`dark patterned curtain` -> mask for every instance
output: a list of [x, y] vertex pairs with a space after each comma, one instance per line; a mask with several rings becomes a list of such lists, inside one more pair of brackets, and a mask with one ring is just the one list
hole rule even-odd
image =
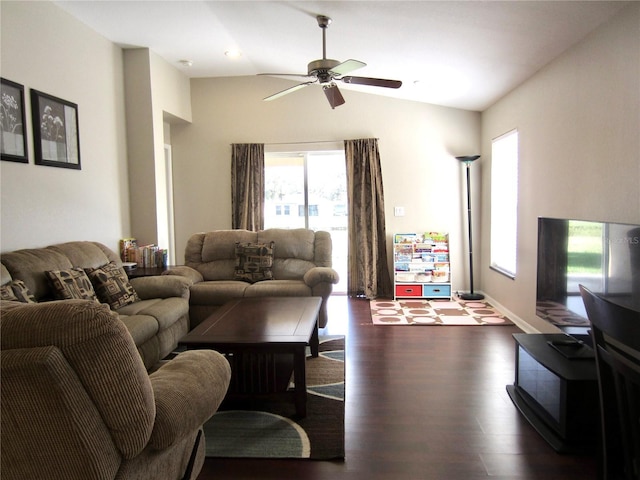
[[388, 265], [386, 243], [385, 217], [381, 168], [377, 139], [345, 140], [345, 150], [349, 215], [348, 279], [347, 290], [349, 296], [363, 296], [369, 299], [392, 296], [392, 287]]
[[244, 229], [254, 231], [263, 230], [264, 224], [264, 144], [232, 144], [232, 160], [231, 175], [232, 187], [231, 191], [232, 197], [232, 229]]

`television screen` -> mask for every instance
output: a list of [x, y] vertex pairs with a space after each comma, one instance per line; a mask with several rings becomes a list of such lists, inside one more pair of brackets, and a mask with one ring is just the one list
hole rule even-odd
[[612, 301], [640, 311], [640, 225], [549, 218], [539, 217], [538, 223], [537, 282], [536, 311], [537, 315], [562, 329], [573, 327], [588, 327], [589, 324], [579, 290], [579, 284], [583, 285], [595, 293], [606, 297]]

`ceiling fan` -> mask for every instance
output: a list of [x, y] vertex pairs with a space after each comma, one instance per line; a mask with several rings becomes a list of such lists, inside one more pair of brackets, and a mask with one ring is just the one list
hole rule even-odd
[[322, 30], [323, 52], [322, 59], [312, 61], [308, 65], [308, 74], [263, 73], [258, 75], [283, 76], [292, 76], [310, 78], [311, 80], [299, 84], [264, 98], [265, 101], [271, 101], [315, 83], [320, 83], [332, 109], [345, 103], [344, 99], [337, 86], [336, 81], [352, 84], [366, 85], [397, 89], [402, 85], [402, 81], [366, 77], [348, 76], [343, 75], [367, 65], [363, 62], [351, 59], [342, 62], [326, 58], [326, 30], [332, 21], [328, 16], [318, 15], [317, 20], [319, 26]]

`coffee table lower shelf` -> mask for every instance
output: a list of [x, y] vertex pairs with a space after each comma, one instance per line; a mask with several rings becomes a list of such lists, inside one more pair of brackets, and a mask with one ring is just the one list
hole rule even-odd
[[227, 348], [215, 348], [221, 353], [225, 354], [231, 366], [232, 376], [224, 403], [234, 405], [239, 403], [250, 404], [267, 400], [294, 402], [296, 415], [302, 418], [306, 416], [306, 346], [299, 348], [286, 348], [280, 349], [270, 346], [267, 352], [264, 348], [243, 348], [239, 350]]

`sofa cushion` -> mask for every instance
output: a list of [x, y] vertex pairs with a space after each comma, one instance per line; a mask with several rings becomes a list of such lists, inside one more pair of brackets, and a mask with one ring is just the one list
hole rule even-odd
[[251, 285], [245, 282], [229, 280], [219, 280], [217, 281], [205, 281], [192, 285], [190, 292], [190, 303], [193, 305], [222, 305], [227, 302], [245, 296], [245, 290]]
[[35, 249], [25, 249], [2, 254], [2, 262], [12, 279], [23, 280], [38, 301], [55, 299], [51, 288], [51, 284], [44, 273], [45, 271], [54, 270], [63, 270], [73, 268], [74, 266], [67, 257], [60, 253], [46, 248], [39, 248]]
[[27, 286], [22, 280], [15, 280], [0, 287], [0, 298], [3, 300], [8, 300], [17, 301], [23, 303], [35, 303], [36, 299]]
[[129, 304], [140, 301], [140, 299], [134, 289], [131, 285], [126, 274], [122, 268], [117, 266], [113, 261], [101, 267], [86, 269], [89, 278], [94, 287], [99, 300], [103, 303], [108, 303], [112, 310], [117, 310], [122, 307]]
[[200, 262], [205, 263], [220, 260], [235, 258], [235, 246], [236, 242], [247, 243], [257, 241], [257, 233], [245, 230], [220, 230], [206, 233], [202, 239], [201, 250], [201, 257]]
[[313, 263], [315, 254], [314, 247], [316, 233], [312, 230], [300, 228], [301, 229], [269, 229], [258, 232], [258, 237], [257, 242], [264, 243], [275, 242], [277, 249], [275, 258], [294, 258], [307, 261]]
[[205, 280], [230, 280], [234, 278], [235, 262], [235, 242], [257, 242], [257, 233], [244, 230], [222, 230], [212, 232], [194, 234], [189, 238], [185, 252], [185, 265], [193, 268], [199, 272]]
[[264, 243], [244, 243], [236, 242], [235, 247], [235, 272], [234, 279], [253, 283], [260, 281], [269, 280], [273, 279], [272, 269], [274, 248], [274, 242]]
[[70, 268], [72, 269], [61, 270], [45, 271], [45, 275], [49, 279], [55, 298], [59, 300], [80, 299], [84, 299], [97, 301], [97, 297], [91, 282], [82, 268]]
[[315, 240], [316, 232], [306, 229], [269, 229], [258, 232], [258, 241], [262, 243], [270, 242], [274, 242], [277, 246], [275, 250], [272, 270], [274, 279], [293, 280], [301, 280], [306, 272], [317, 265], [314, 263], [315, 253]]
[[74, 267], [79, 267], [85, 269], [101, 267], [112, 261], [116, 262], [119, 260], [116, 254], [105, 246], [97, 242], [85, 241], [72, 241], [70, 242], [62, 243], [46, 247], [47, 250], [55, 251], [67, 257]]
[[163, 299], [159, 298], [144, 300], [125, 306], [117, 310], [118, 315], [126, 315], [147, 316], [152, 318], [157, 322], [159, 330], [163, 330], [169, 327], [173, 324], [181, 317], [188, 314], [189, 305], [186, 299], [178, 297], [170, 297]]

